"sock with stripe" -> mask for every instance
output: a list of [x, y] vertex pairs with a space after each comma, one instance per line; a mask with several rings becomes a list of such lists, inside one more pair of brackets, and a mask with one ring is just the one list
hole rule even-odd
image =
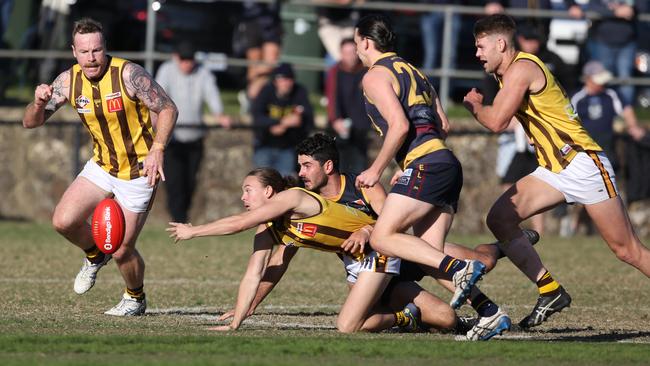
[[93, 246], [92, 248], [84, 250], [85, 254], [86, 252], [86, 257], [91, 263], [96, 264], [100, 263], [104, 260], [105, 256], [105, 254], [99, 250], [96, 246]]
[[457, 272], [462, 269], [467, 265], [465, 261], [457, 259], [453, 257], [446, 255], [443, 259], [440, 265], [439, 269], [448, 274], [452, 276]]
[[143, 290], [144, 286], [143, 285], [137, 288], [133, 289], [131, 289], [127, 288], [126, 291], [127, 295], [139, 301], [143, 300], [145, 296], [145, 294]]
[[543, 275], [537, 282], [538, 289], [541, 296], [548, 296], [558, 294], [560, 286], [558, 282], [554, 280], [550, 273], [547, 270]]
[[479, 290], [475, 288], [472, 292], [469, 298], [471, 303], [471, 305], [480, 317], [488, 317], [492, 316], [497, 313], [498, 307], [495, 303]]
[[399, 311], [394, 313], [395, 317], [395, 320], [393, 326], [404, 327], [408, 325], [409, 323], [409, 318], [405, 315], [403, 311]]

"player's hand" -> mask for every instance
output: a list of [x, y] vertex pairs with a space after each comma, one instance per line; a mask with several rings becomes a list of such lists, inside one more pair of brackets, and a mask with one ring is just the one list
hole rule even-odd
[[359, 174], [356, 179], [355, 184], [357, 189], [368, 188], [373, 186], [379, 182], [380, 174], [371, 170], [372, 169], [367, 169]]
[[165, 177], [163, 167], [164, 160], [164, 156], [163, 147], [158, 147], [156, 142], [147, 155], [144, 161], [143, 168], [143, 174], [147, 179], [148, 184], [152, 187], [155, 186], [159, 178], [165, 181]]
[[187, 224], [173, 222], [169, 222], [170, 227], [167, 228], [166, 231], [171, 233], [169, 237], [174, 239], [174, 243], [178, 243], [181, 240], [188, 240], [194, 237], [192, 224], [189, 223]]
[[396, 184], [398, 180], [403, 174], [404, 172], [400, 169], [398, 168], [395, 172], [390, 180], [390, 185], [392, 186]]
[[634, 141], [639, 141], [645, 136], [646, 132], [646, 131], [643, 127], [637, 126], [633, 126], [635, 127], [628, 128], [627, 133], [631, 136]]
[[234, 328], [230, 325], [223, 325], [219, 326], [212, 327], [206, 328], [211, 331], [217, 331], [222, 332], [233, 331], [237, 329], [235, 328]]
[[234, 317], [235, 311], [236, 310], [232, 309], [223, 314], [217, 319], [220, 321], [224, 321], [233, 317]]
[[364, 252], [366, 243], [368, 243], [370, 238], [370, 231], [365, 228], [361, 228], [351, 234], [349, 238], [344, 241], [341, 245], [343, 251], [352, 255], [358, 254]]
[[463, 99], [463, 104], [474, 116], [476, 107], [481, 106], [483, 102], [483, 95], [478, 92], [476, 88], [472, 88], [465, 96]]
[[53, 93], [53, 86], [45, 84], [39, 84], [35, 90], [34, 97], [34, 104], [38, 107], [44, 107], [51, 100]]

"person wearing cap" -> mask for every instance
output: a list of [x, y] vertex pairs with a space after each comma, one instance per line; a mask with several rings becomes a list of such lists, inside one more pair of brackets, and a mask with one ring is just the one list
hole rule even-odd
[[644, 129], [639, 126], [632, 106], [624, 106], [615, 90], [607, 87], [608, 83], [613, 79], [613, 75], [607, 70], [601, 62], [593, 60], [585, 64], [582, 74], [584, 85], [571, 99], [573, 105], [581, 119], [584, 126], [590, 134], [603, 149], [612, 162], [616, 171], [617, 166], [614, 145], [614, 122], [616, 117], [622, 117], [625, 123], [628, 134], [635, 140], [641, 139], [645, 133]]
[[[584, 127], [602, 148], [612, 163], [614, 170], [618, 171], [619, 166], [615, 146], [615, 139], [614, 122], [617, 117], [623, 117], [627, 132], [636, 142], [645, 136], [645, 130], [639, 126], [633, 109], [629, 106], [624, 106], [615, 90], [607, 87], [608, 83], [613, 79], [613, 75], [607, 70], [601, 62], [593, 60], [586, 63], [583, 68], [582, 77], [585, 86], [572, 97], [571, 102], [580, 117]], [[566, 235], [572, 235], [576, 232], [581, 221], [589, 220], [583, 213], [582, 207], [575, 209], [567, 227]]]
[[203, 156], [205, 131], [203, 117], [203, 105], [207, 105], [217, 123], [223, 127], [229, 128], [232, 122], [230, 117], [223, 114], [223, 106], [214, 75], [206, 68], [195, 61], [195, 48], [189, 41], [181, 41], [176, 46], [172, 55], [172, 59], [163, 63], [156, 74], [156, 80], [176, 103], [179, 111], [178, 121], [170, 142], [165, 152], [165, 169], [168, 173], [166, 182], [168, 211], [173, 221], [182, 223], [187, 222], [192, 196], [195, 190], [198, 173]]
[[294, 146], [307, 137], [314, 124], [313, 110], [309, 100], [307, 90], [301, 85], [295, 82], [295, 77], [292, 65], [285, 63], [281, 63], [272, 71], [272, 78], [260, 91], [257, 97], [252, 101], [251, 112], [253, 120], [254, 140], [253, 164], [257, 167], [270, 167], [276, 169], [283, 175], [296, 174], [296, 158]]

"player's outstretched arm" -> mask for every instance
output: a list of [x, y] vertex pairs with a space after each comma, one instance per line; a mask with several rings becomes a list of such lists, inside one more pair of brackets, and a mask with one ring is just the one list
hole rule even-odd
[[289, 212], [301, 212], [305, 210], [302, 206], [304, 202], [308, 206], [316, 207], [315, 211], [307, 208], [305, 216], [318, 213], [319, 206], [318, 202], [305, 193], [297, 190], [289, 190], [277, 194], [262, 206], [255, 209], [221, 219], [207, 224], [195, 226], [188, 224], [176, 223], [170, 222], [170, 227], [165, 230], [170, 232], [170, 236], [177, 242], [181, 240], [188, 240], [195, 237], [208, 236], [218, 236], [238, 233], [252, 228], [270, 221]]
[[[245, 274], [240, 282], [234, 314], [231, 324], [209, 328], [210, 330], [225, 331], [238, 329], [245, 318], [249, 317], [249, 310], [258, 290], [260, 283], [268, 265], [273, 245], [273, 239], [265, 225], [260, 225], [257, 230], [254, 245], [254, 250], [250, 257]], [[219, 320], [224, 320], [227, 318], [223, 317]]]
[[35, 89], [34, 100], [26, 107], [22, 125], [26, 128], [33, 128], [38, 127], [44, 124], [46, 120], [64, 104], [68, 101], [67, 97], [69, 93], [70, 81], [70, 71], [65, 71], [58, 76], [51, 85], [41, 84]]

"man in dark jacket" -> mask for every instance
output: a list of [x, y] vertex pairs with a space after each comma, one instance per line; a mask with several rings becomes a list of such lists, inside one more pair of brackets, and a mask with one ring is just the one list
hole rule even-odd
[[256, 167], [272, 167], [284, 175], [295, 174], [296, 170], [296, 158], [294, 146], [306, 137], [314, 125], [313, 116], [313, 110], [308, 98], [307, 90], [299, 84], [295, 83], [293, 68], [288, 64], [284, 63], [274, 68], [272, 80], [264, 86], [252, 104], [252, 112], [254, 132], [254, 149], [253, 162]]

